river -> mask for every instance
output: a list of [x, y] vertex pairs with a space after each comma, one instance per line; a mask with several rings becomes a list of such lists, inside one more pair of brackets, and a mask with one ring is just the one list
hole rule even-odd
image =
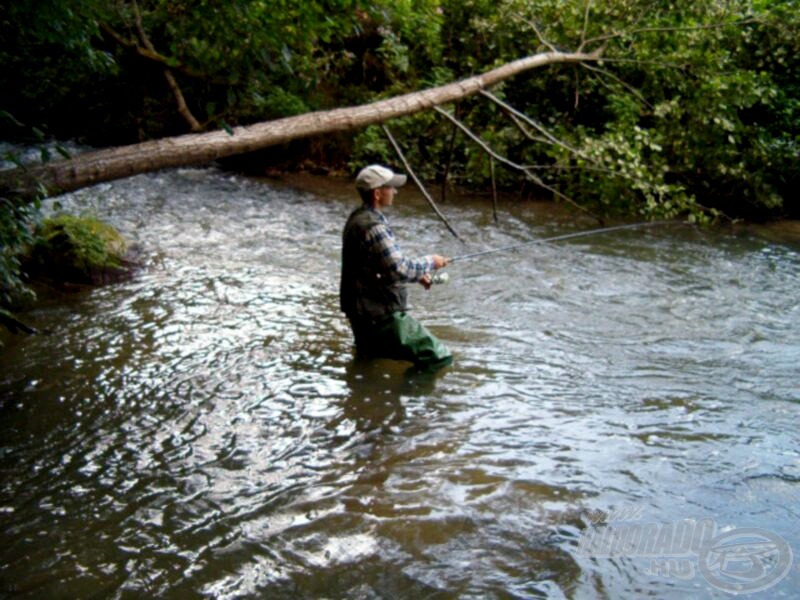
[[[115, 225], [140, 247], [144, 268], [130, 281], [45, 299], [21, 317], [47, 334], [5, 338], [0, 370], [0, 596], [29, 598], [727, 598], [726, 581], [748, 586], [772, 585], [751, 597], [797, 597], [800, 543], [800, 383], [800, 245], [765, 241], [749, 233], [666, 227], [598, 235], [457, 262], [449, 267], [450, 283], [411, 291], [412, 312], [454, 351], [454, 365], [432, 376], [410, 372], [406, 363], [353, 360], [350, 332], [337, 306], [341, 226], [357, 201], [351, 186], [326, 179], [254, 180], [211, 169], [182, 169], [104, 184], [56, 199], [69, 212], [90, 212]], [[406, 253], [461, 254], [589, 228], [539, 203], [501, 203], [497, 225], [486, 199], [453, 199], [442, 207], [468, 244], [455, 241], [416, 194], [402, 190], [388, 216]], [[749, 530], [772, 534], [772, 557], [720, 568], [706, 549], [676, 555], [676, 545], [645, 548], [644, 536], [610, 557], [585, 542], [592, 531], [664, 533], [703, 522], [713, 524], [716, 543]]]

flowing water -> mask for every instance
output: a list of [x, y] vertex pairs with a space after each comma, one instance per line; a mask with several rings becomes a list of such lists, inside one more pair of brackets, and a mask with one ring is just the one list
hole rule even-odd
[[[452, 264], [449, 284], [410, 291], [414, 314], [452, 349], [456, 363], [435, 375], [409, 372], [405, 363], [353, 360], [350, 332], [338, 309], [340, 229], [357, 200], [350, 189], [318, 180], [318, 192], [198, 168], [135, 177], [57, 199], [70, 212], [89, 211], [114, 224], [139, 245], [145, 265], [133, 280], [45, 300], [22, 317], [48, 334], [3, 339], [0, 378], [0, 596], [17, 598], [728, 598], [728, 594], [700, 573], [698, 553], [676, 557], [662, 544], [648, 556], [642, 540], [610, 557], [584, 546], [591, 529], [650, 525], [662, 534], [674, 525], [712, 520], [717, 533], [747, 528], [770, 531], [799, 553], [800, 418], [800, 256], [797, 245], [771, 243], [744, 233], [702, 232], [686, 227], [637, 230], [543, 245]], [[455, 200], [443, 208], [470, 245], [453, 240], [420, 199], [404, 190], [389, 213], [398, 238], [408, 255], [434, 251], [454, 255], [572, 231], [578, 227], [535, 204], [502, 205], [499, 224], [493, 224], [485, 200]], [[796, 559], [783, 579], [754, 597], [796, 597], [800, 575]]]

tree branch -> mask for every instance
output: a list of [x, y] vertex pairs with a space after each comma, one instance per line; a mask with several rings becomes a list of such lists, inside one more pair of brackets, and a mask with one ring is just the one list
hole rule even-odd
[[657, 61], [646, 61], [635, 59], [613, 58], [603, 58], [602, 63], [633, 63], [639, 65], [650, 65], [658, 67], [681, 70], [687, 70], [687, 64], [672, 63]]
[[[445, 203], [446, 197], [448, 179], [453, 156], [454, 154], [456, 138], [458, 130], [454, 125], [451, 132], [451, 134], [447, 158], [442, 178], [441, 197], [441, 201]], [[459, 108], [457, 104], [455, 110], [457, 116], [458, 114]]]
[[[163, 70], [164, 77], [176, 101], [178, 111], [187, 123], [192, 131], [196, 132], [202, 130], [202, 126], [197, 120], [191, 112], [186, 103], [182, 92], [170, 69], [166, 67]], [[136, 28], [140, 39], [143, 45], [152, 53], [156, 53], [154, 46], [147, 35], [143, 25], [140, 12], [136, 0], [132, 0], [132, 4]]]
[[308, 113], [224, 130], [159, 139], [126, 146], [83, 153], [69, 160], [55, 161], [44, 164], [0, 171], [0, 194], [6, 194], [22, 202], [32, 200], [41, 194], [50, 195], [69, 191], [92, 184], [162, 169], [206, 163], [221, 158], [281, 144], [288, 141], [339, 132], [351, 131], [428, 109], [434, 106], [459, 101], [520, 73], [547, 65], [592, 62], [602, 59], [601, 48], [591, 53], [545, 52], [513, 61], [481, 74], [444, 85], [362, 105]]
[[602, 219], [569, 197], [546, 183], [523, 166], [516, 163], [496, 152], [491, 148], [478, 136], [452, 115], [438, 106], [434, 106], [433, 109], [444, 116], [459, 127], [462, 131], [476, 143], [488, 154], [499, 162], [514, 170], [521, 172], [530, 180], [583, 212], [591, 216], [599, 222], [603, 223]]
[[616, 171], [603, 167], [587, 165], [565, 165], [555, 163], [557, 164], [541, 165], [521, 165], [524, 169], [532, 171], [539, 170], [541, 171], [546, 170], [558, 171], [581, 170], [596, 172], [618, 177], [628, 180], [630, 179]]
[[[553, 135], [545, 128], [530, 117], [512, 107], [489, 92], [485, 90], [480, 90], [481, 94], [497, 104], [511, 116], [522, 120], [544, 135], [548, 142], [552, 144], [560, 147], [575, 155], [588, 160], [579, 150], [572, 147], [557, 138]], [[527, 136], [533, 140], [532, 136]]]
[[499, 222], [498, 221], [497, 206], [498, 195], [497, 197], [497, 190], [495, 172], [494, 158], [490, 156], [489, 158], [490, 164], [490, 171], [492, 187], [492, 196], [493, 218], [495, 223]]
[[[643, 103], [649, 108], [652, 109], [653, 105], [634, 87], [612, 73], [604, 69], [587, 64], [581, 65], [591, 71], [599, 73], [608, 76], [627, 89]], [[606, 86], [605, 82], [603, 82]]]
[[429, 204], [448, 229], [462, 244], [466, 242], [459, 235], [436, 205], [434, 201], [414, 172], [404, 155], [401, 149], [395, 139], [386, 125], [382, 125], [383, 130], [399, 157], [407, 171]]
[[514, 15], [515, 18], [523, 22], [533, 29], [537, 36], [540, 42], [553, 52], [558, 52], [558, 49], [545, 38], [540, 30], [534, 21], [525, 18], [519, 15]]
[[126, 38], [118, 33], [111, 27], [107, 24], [102, 22], [97, 25], [103, 33], [120, 46], [134, 53], [139, 57], [149, 62], [151, 62], [193, 78], [202, 80], [219, 85], [231, 85], [236, 83], [232, 81], [215, 79], [208, 76], [207, 74], [195, 71], [184, 65], [176, 62], [160, 54], [156, 51], [152, 51], [141, 46], [138, 42]]
[[701, 30], [716, 29], [731, 25], [745, 25], [758, 22], [758, 19], [752, 18], [727, 23], [725, 22], [707, 25], [680, 27], [647, 27], [634, 29], [622, 32], [604, 35], [589, 39], [584, 42], [578, 47], [581, 52], [587, 45], [599, 42], [606, 42], [609, 40], [636, 35], [642, 33], [665, 32], [684, 32]]
[[585, 47], [586, 39], [586, 35], [588, 27], [591, 2], [591, 0], [586, 0], [583, 28], [581, 34], [581, 40], [579, 48]]
[[19, 332], [25, 333], [29, 335], [33, 335], [39, 333], [36, 329], [24, 323], [18, 319], [9, 311], [0, 307], [0, 323], [6, 327], [10, 333], [15, 334]]
[[547, 144], [553, 144], [552, 141], [544, 137], [535, 136], [529, 131], [525, 125], [517, 116], [510, 112], [506, 112], [507, 115], [512, 121], [517, 128], [523, 135], [527, 139], [530, 141]]

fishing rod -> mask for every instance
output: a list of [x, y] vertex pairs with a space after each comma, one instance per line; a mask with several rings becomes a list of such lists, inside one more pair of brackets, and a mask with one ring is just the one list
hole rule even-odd
[[488, 250], [461, 255], [450, 258], [448, 264], [460, 261], [496, 253], [509, 251], [535, 244], [559, 241], [576, 238], [602, 234], [611, 232], [672, 224], [683, 224], [678, 221], [650, 221], [624, 225], [614, 226], [577, 232], [570, 233], [546, 238], [542, 238], [520, 243]]
[[[616, 231], [629, 230], [648, 227], [667, 225], [685, 224], [678, 221], [651, 221], [596, 229], [570, 233], [551, 237], [538, 239], [493, 249], [456, 256], [449, 259], [448, 265], [456, 261], [460, 261], [496, 253], [509, 251], [535, 244], [559, 241], [576, 238], [602, 234]], [[449, 274], [446, 272], [438, 272], [432, 275], [431, 282], [434, 284], [444, 284], [449, 282]]]

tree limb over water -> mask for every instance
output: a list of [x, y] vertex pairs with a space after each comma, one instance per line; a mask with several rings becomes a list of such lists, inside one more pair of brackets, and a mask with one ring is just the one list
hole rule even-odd
[[98, 183], [163, 169], [201, 164], [233, 155], [250, 152], [298, 139], [339, 132], [352, 131], [469, 97], [520, 73], [547, 65], [592, 63], [601, 60], [603, 48], [589, 53], [552, 51], [537, 54], [513, 61], [479, 75], [448, 84], [363, 105], [309, 113], [226, 130], [172, 137], [86, 153], [67, 160], [30, 167], [22, 167], [0, 172], [0, 195], [8, 195], [24, 201], [31, 200], [38, 195], [51, 196]]

